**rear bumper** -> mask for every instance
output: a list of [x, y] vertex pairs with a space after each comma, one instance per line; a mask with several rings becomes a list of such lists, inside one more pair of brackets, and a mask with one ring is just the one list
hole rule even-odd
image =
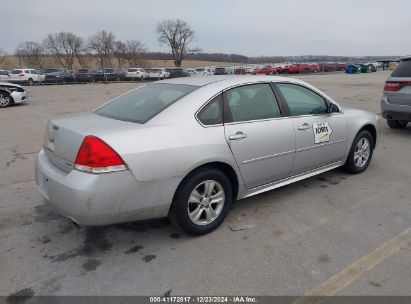
[[[171, 193], [159, 188], [158, 182], [137, 182], [129, 170], [103, 174], [91, 174], [73, 170], [67, 173], [57, 167], [49, 161], [44, 151], [41, 150], [36, 161], [36, 182], [38, 190], [43, 197], [62, 215], [73, 220], [78, 224], [90, 226], [103, 225], [162, 217], [167, 215], [172, 198], [164, 194]], [[166, 187], [167, 183], [161, 186]]]
[[401, 105], [391, 104], [387, 102], [387, 99], [385, 95], [381, 100], [381, 112], [382, 116], [386, 119], [397, 120], [402, 120], [411, 121], [411, 104], [410, 106], [406, 105]]

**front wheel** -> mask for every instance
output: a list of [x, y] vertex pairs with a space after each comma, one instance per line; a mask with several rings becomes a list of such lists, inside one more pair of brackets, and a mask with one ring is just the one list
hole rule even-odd
[[397, 129], [403, 129], [407, 126], [408, 122], [409, 121], [399, 120], [393, 120], [387, 119], [387, 123], [390, 128]]
[[4, 108], [9, 106], [13, 103], [12, 98], [9, 93], [5, 92], [0, 92], [0, 108]]
[[179, 187], [176, 193], [172, 208], [172, 216], [177, 225], [185, 232], [191, 235], [202, 235], [210, 232], [219, 227], [226, 217], [233, 199], [231, 183], [227, 176], [219, 170], [212, 168], [204, 168], [189, 175], [182, 183]]
[[373, 154], [374, 142], [373, 138], [370, 132], [366, 130], [361, 130], [357, 135], [354, 140], [352, 145], [346, 162], [344, 166], [346, 170], [350, 173], [356, 174], [361, 173], [367, 169], [371, 160]]

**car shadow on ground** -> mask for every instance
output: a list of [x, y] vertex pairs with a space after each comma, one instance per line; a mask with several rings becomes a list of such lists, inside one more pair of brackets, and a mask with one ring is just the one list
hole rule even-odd
[[[127, 255], [134, 254], [139, 254], [141, 261], [150, 262], [157, 256], [144, 250], [148, 244], [158, 252], [178, 247], [181, 242], [191, 241], [196, 238], [185, 234], [175, 227], [170, 220], [166, 218], [96, 227], [77, 227], [69, 220], [60, 216], [49, 204], [40, 204], [35, 207], [35, 216], [32, 234], [43, 253], [43, 258], [51, 262], [64, 262], [79, 257], [85, 257], [86, 261], [82, 265], [83, 270], [88, 271], [95, 270], [101, 263], [100, 259], [113, 252]], [[234, 219], [248, 216], [247, 220], [253, 221], [253, 217], [268, 217], [267, 209], [274, 209], [277, 202], [281, 202], [285, 197], [306, 191], [310, 188], [325, 188], [337, 185], [346, 178], [342, 170], [338, 169], [284, 187], [235, 202], [232, 206], [226, 222], [218, 229], [217, 233], [226, 233], [226, 229], [232, 224]]]

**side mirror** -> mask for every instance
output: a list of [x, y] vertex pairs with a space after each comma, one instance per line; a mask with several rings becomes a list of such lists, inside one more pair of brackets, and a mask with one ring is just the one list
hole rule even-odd
[[331, 103], [328, 108], [328, 113], [336, 113], [340, 112], [339, 107], [334, 104]]

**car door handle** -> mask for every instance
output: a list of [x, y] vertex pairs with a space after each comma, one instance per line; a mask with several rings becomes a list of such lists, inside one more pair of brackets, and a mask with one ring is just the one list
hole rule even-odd
[[304, 130], [312, 128], [311, 127], [311, 125], [307, 123], [305, 123], [297, 128], [299, 129], [297, 130]]
[[231, 135], [228, 137], [230, 141], [231, 140], [237, 140], [242, 139], [247, 137], [247, 135], [242, 132], [236, 132], [236, 134], [235, 135]]

